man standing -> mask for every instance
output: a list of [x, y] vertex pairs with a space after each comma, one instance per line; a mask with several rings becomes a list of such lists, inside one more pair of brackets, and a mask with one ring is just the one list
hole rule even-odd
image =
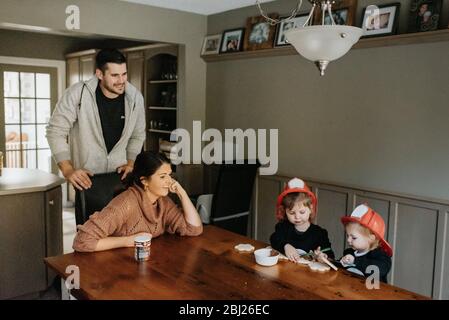
[[[106, 49], [98, 52], [96, 59], [96, 67], [95, 76], [87, 81], [82, 81], [69, 87], [58, 102], [47, 127], [47, 138], [53, 155], [63, 175], [77, 190], [75, 204], [77, 223], [83, 223], [79, 215], [80, 210], [79, 191], [88, 189], [92, 187], [92, 178], [95, 174], [116, 172], [120, 173], [122, 181], [132, 171], [135, 158], [141, 151], [145, 137], [145, 113], [143, 96], [134, 86], [127, 82], [127, 71], [126, 60], [122, 53], [115, 49]], [[112, 199], [106, 199], [104, 205]]]

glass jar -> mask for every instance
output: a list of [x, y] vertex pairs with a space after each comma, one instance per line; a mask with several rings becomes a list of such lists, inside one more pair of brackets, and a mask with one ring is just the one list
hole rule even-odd
[[146, 235], [142, 236], [139, 236], [135, 237], [134, 241], [135, 247], [135, 252], [134, 257], [135, 255], [135, 260], [139, 262], [146, 261], [150, 259], [150, 253], [151, 239], [152, 239], [151, 235]]

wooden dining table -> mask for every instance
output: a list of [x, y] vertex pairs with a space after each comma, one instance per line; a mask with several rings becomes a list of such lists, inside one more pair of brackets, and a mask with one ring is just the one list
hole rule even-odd
[[71, 274], [69, 266], [79, 267], [79, 289], [71, 289], [71, 294], [78, 299], [128, 299], [139, 300], [143, 299], [198, 300], [237, 300], [241, 299], [260, 300], [274, 300], [359, 299], [411, 299], [420, 300], [429, 298], [382, 282], [379, 289], [368, 289], [364, 278], [342, 269], [337, 271], [331, 270], [323, 273], [311, 271], [308, 266], [296, 264], [286, 260], [280, 260], [276, 265], [268, 267], [256, 264], [253, 253], [241, 253], [234, 249], [237, 244], [246, 243], [252, 244], [256, 249], [267, 247], [268, 244], [210, 225], [204, 227], [203, 235], [195, 237], [182, 237], [178, 235], [165, 234], [152, 240], [150, 260], [138, 263], [134, 258], [134, 248], [124, 248], [92, 253], [73, 253], [45, 258], [45, 263], [65, 280]]

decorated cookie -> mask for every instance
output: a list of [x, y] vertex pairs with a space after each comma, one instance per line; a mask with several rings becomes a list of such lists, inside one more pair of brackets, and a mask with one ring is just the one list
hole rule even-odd
[[255, 247], [250, 244], [239, 244], [234, 247], [237, 251], [242, 252], [250, 252], [254, 251]]
[[309, 265], [309, 267], [312, 271], [325, 272], [329, 271], [330, 269], [330, 267], [326, 265], [319, 262], [311, 262]]

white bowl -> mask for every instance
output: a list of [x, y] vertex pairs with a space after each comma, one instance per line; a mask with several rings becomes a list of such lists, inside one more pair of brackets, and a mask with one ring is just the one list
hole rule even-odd
[[271, 257], [271, 253], [272, 249], [262, 248], [264, 249], [259, 249], [255, 251], [254, 252], [256, 262], [260, 265], [265, 266], [272, 266], [276, 264], [277, 264], [279, 257], [279, 253]]

